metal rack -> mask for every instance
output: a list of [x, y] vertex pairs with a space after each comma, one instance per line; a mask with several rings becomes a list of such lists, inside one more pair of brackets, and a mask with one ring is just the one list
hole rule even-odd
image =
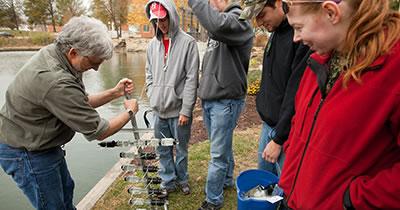
[[[159, 167], [153, 164], [159, 159], [159, 155], [155, 152], [157, 146], [172, 146], [179, 143], [173, 138], [153, 138], [140, 137], [139, 133], [150, 133], [153, 137], [154, 130], [150, 128], [147, 116], [148, 111], [146, 111], [144, 117], [147, 128], [138, 128], [137, 125], [135, 116], [131, 116], [130, 121], [133, 129], [123, 129], [123, 131], [130, 131], [133, 135], [133, 140], [121, 141], [112, 141], [99, 143], [99, 146], [107, 148], [120, 147], [130, 147], [135, 149], [128, 152], [120, 152], [120, 158], [125, 158], [132, 159], [131, 164], [122, 165], [121, 170], [127, 174], [124, 179], [125, 181], [141, 185], [144, 187], [132, 186], [128, 189], [128, 192], [131, 196], [128, 203], [136, 209], [161, 209], [168, 210], [168, 195], [166, 189], [160, 189], [161, 179], [158, 174]], [[130, 95], [125, 94], [125, 99], [130, 99]], [[152, 148], [152, 152], [146, 151]]]

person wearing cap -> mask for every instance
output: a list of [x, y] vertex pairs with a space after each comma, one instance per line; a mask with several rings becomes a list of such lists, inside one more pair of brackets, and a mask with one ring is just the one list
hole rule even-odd
[[[258, 157], [258, 168], [269, 171], [278, 175], [277, 166], [280, 167], [283, 165], [284, 156], [281, 152], [283, 144], [288, 137], [291, 125], [291, 120], [295, 112], [294, 107], [294, 100], [297, 89], [305, 68], [307, 59], [309, 56], [309, 48], [301, 43], [294, 43], [293, 38], [294, 33], [293, 28], [289, 24], [282, 9], [282, 0], [259, 0], [256, 4], [246, 1], [244, 10], [241, 15], [240, 19], [250, 19], [255, 16], [257, 25], [272, 33], [266, 46], [264, 52], [264, 56], [261, 81], [260, 90], [256, 98], [256, 108], [263, 122], [262, 129], [259, 140]], [[274, 164], [278, 161], [279, 165]]]
[[146, 72], [146, 79], [147, 93], [150, 103], [152, 109], [155, 114], [154, 132], [155, 138], [173, 138], [179, 141], [176, 146], [176, 157], [174, 161], [173, 146], [160, 146], [156, 149], [160, 156], [160, 169], [159, 174], [162, 179], [161, 188], [165, 189], [169, 192], [174, 192], [179, 186], [184, 194], [190, 194], [188, 178], [188, 144], [191, 132], [192, 114], [196, 100], [197, 94], [199, 63], [199, 55], [196, 40], [179, 28], [179, 17], [174, 4], [172, 0], [150, 0], [145, 7], [146, 14], [154, 27], [155, 32], [155, 36], [150, 42], [147, 49]]
[[72, 18], [63, 26], [54, 43], [43, 48], [39, 51], [23, 66], [7, 89], [5, 103], [0, 112], [0, 165], [6, 173], [11, 176], [16, 184], [24, 193], [35, 209], [61, 209], [74, 210], [73, 200], [74, 182], [69, 172], [65, 158], [66, 152], [61, 148], [72, 139], [76, 132], [82, 133], [87, 140], [102, 140], [120, 130], [138, 110], [138, 105], [135, 99], [125, 100], [124, 105], [126, 110], [110, 120], [101, 118], [95, 108], [121, 97], [126, 93], [131, 93], [133, 89], [132, 80], [125, 78], [120, 80], [114, 88], [106, 90], [98, 94], [87, 94], [82, 79], [83, 74], [90, 70], [97, 70], [103, 61], [111, 58], [113, 53], [113, 45], [106, 26], [97, 19], [82, 16]]
[[233, 132], [241, 112], [244, 107], [244, 103], [247, 90], [247, 74], [254, 34], [251, 25], [248, 21], [239, 21], [239, 16], [242, 10], [239, 5], [230, 0], [189, 0], [188, 3], [200, 23], [208, 32], [209, 37], [207, 49], [202, 64], [202, 76], [200, 82], [198, 93], [202, 103], [204, 124], [207, 130], [210, 143], [211, 160], [209, 161], [207, 180], [205, 188], [206, 198], [199, 209], [220, 209], [223, 205], [223, 191], [225, 187], [234, 187], [233, 169], [234, 171], [234, 160], [232, 148], [232, 142]]

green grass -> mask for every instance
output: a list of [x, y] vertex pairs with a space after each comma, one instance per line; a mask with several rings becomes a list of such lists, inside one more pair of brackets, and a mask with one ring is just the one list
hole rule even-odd
[[53, 34], [49, 32], [37, 31], [25, 31], [9, 30], [0, 30], [3, 31], [8, 32], [12, 34], [16, 37], [29, 37], [37, 35], [48, 34]]
[[[205, 199], [204, 188], [207, 176], [208, 163], [209, 159], [209, 141], [204, 141], [190, 146], [189, 151], [189, 183], [191, 187], [191, 194], [186, 196], [179, 192], [171, 193], [169, 196], [169, 204], [168, 209], [175, 210], [188, 210], [197, 209]], [[235, 132], [233, 146], [236, 166], [235, 167], [235, 177], [242, 171], [252, 168], [256, 168], [257, 163], [257, 141], [260, 128], [256, 127], [257, 128], [250, 128], [245, 131]], [[98, 210], [109, 209], [124, 210], [133, 208], [128, 203], [130, 196], [127, 191], [131, 183], [125, 182], [122, 176], [116, 180], [99, 201], [98, 201], [93, 209]], [[236, 189], [233, 188], [224, 190], [224, 198], [225, 200], [223, 209], [227, 210], [236, 209], [237, 201]]]
[[24, 31], [12, 31], [10, 30], [6, 32], [9, 32], [14, 35], [14, 37], [8, 38], [0, 37], [0, 47], [22, 47], [41, 46], [45, 46], [53, 42], [55, 38], [54, 37], [53, 33], [46, 32]]
[[33, 45], [40, 45], [42, 46], [47, 45], [53, 42], [54, 40], [54, 38], [52, 34], [46, 33], [35, 33], [37, 34], [32, 34], [30, 37], [31, 41]]

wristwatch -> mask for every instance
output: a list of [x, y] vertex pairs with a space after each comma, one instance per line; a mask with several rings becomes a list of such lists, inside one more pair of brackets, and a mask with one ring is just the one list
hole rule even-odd
[[135, 113], [130, 109], [127, 109], [126, 111], [129, 115], [130, 117], [134, 116]]

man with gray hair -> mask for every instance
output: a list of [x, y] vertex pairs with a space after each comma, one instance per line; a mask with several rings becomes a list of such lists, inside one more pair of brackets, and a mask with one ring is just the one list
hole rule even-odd
[[120, 130], [139, 109], [136, 100], [125, 100], [124, 105], [127, 111], [120, 114], [109, 121], [100, 117], [95, 108], [105, 104], [124, 95], [125, 92], [131, 93], [133, 89], [132, 81], [126, 78], [119, 81], [115, 87], [95, 95], [87, 95], [82, 79], [82, 73], [91, 69], [97, 70], [103, 61], [112, 57], [113, 47], [112, 42], [105, 25], [97, 19], [82, 16], [72, 18], [63, 28], [54, 44], [49, 45], [43, 48], [37, 53], [24, 65], [8, 88], [6, 94], [6, 101], [0, 112], [0, 165], [7, 174], [11, 176], [18, 186], [25, 194], [36, 209], [75, 209], [73, 202], [73, 194], [74, 184], [67, 167], [62, 146], [70, 141], [76, 132], [82, 133], [89, 140], [102, 140]]

